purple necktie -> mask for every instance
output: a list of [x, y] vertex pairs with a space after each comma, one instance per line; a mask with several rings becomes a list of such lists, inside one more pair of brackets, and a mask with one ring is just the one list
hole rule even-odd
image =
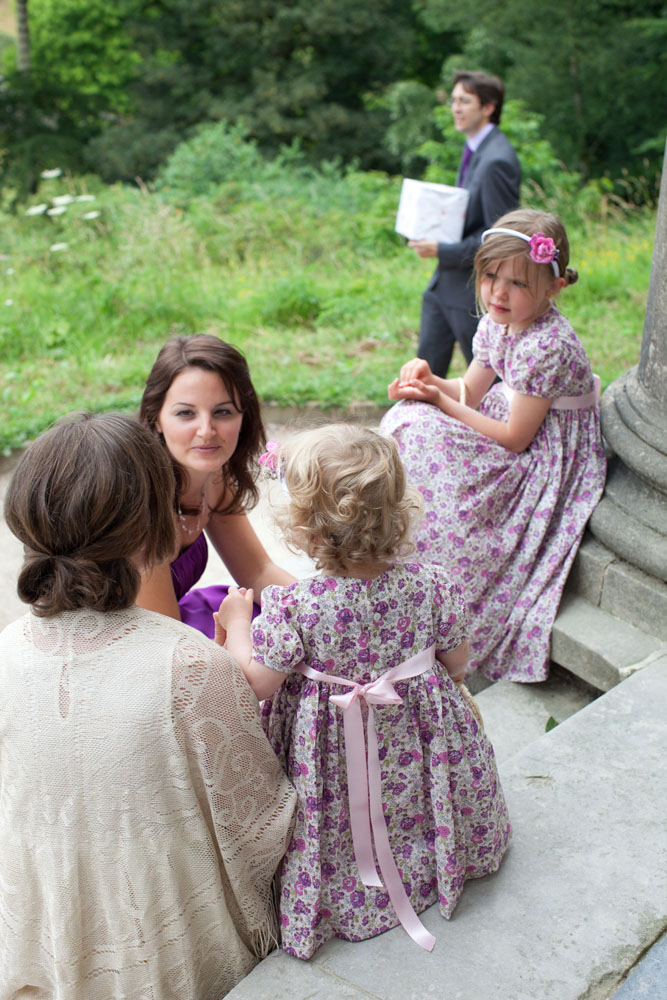
[[469, 162], [472, 156], [472, 150], [467, 143], [465, 145], [460, 168], [458, 186], [463, 187], [465, 175], [468, 167]]

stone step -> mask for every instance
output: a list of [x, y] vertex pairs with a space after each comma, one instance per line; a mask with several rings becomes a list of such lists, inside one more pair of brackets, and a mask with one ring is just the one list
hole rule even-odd
[[667, 935], [662, 935], [652, 946], [630, 972], [629, 976], [617, 992], [613, 993], [613, 1000], [667, 1000]]
[[551, 659], [585, 682], [602, 691], [606, 691], [626, 678], [636, 670], [667, 653], [667, 642], [636, 627], [612, 615], [579, 596], [565, 595], [561, 603], [552, 633]]
[[560, 668], [553, 667], [546, 682], [531, 684], [520, 684], [507, 681], [499, 681], [476, 694], [475, 697], [483, 717], [485, 729], [494, 748], [498, 763], [509, 759], [526, 746], [545, 735], [547, 723], [552, 719], [559, 724], [586, 706], [598, 696], [598, 692], [586, 685], [581, 684]]
[[308, 964], [275, 951], [227, 996], [232, 1000], [420, 1000], [431, 997], [466, 1000], [608, 1000], [643, 953], [664, 931], [667, 924], [664, 902], [667, 897], [667, 800], [664, 764], [667, 747], [667, 655], [633, 675], [498, 766], [514, 829], [511, 847], [497, 875], [468, 883], [451, 921], [445, 922], [433, 906], [422, 917], [438, 943], [429, 955], [413, 943], [400, 927], [366, 942], [329, 941]]
[[582, 542], [567, 581], [566, 594], [581, 597], [615, 617], [626, 621], [637, 628], [663, 640], [667, 640], [667, 584], [619, 558], [610, 550], [587, 533]]

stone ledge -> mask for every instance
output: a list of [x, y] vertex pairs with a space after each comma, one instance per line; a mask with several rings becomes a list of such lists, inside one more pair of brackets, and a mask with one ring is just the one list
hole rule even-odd
[[594, 700], [596, 696], [594, 690], [572, 682], [565, 672], [552, 667], [548, 679], [541, 683], [523, 684], [502, 680], [474, 695], [483, 717], [486, 732], [494, 748], [498, 763], [512, 758], [526, 746], [544, 736], [547, 722], [551, 716], [560, 724]]
[[565, 597], [579, 597], [637, 628], [663, 640], [667, 640], [667, 585], [662, 580], [647, 573], [618, 556], [586, 531], [566, 583]]
[[433, 953], [424, 953], [398, 928], [366, 942], [329, 941], [308, 964], [274, 952], [228, 995], [230, 1000], [422, 1000], [446, 997], [455, 1000], [583, 1000], [607, 1000], [643, 952], [665, 930], [667, 887], [667, 798], [657, 792], [664, 787], [664, 761], [667, 750], [667, 657], [633, 676], [499, 766], [514, 831], [512, 845], [497, 875], [468, 883], [451, 921], [444, 921], [434, 906], [423, 915], [424, 923], [438, 939]]
[[626, 621], [643, 631], [667, 641], [667, 584], [622, 560], [616, 560], [609, 565], [606, 571], [600, 604], [601, 609], [616, 617]]
[[567, 579], [565, 593], [579, 596], [585, 599], [595, 606], [599, 606], [601, 600], [606, 570], [618, 558], [614, 553], [586, 532], [580, 546]]
[[607, 691], [655, 658], [667, 652], [667, 645], [654, 636], [648, 634], [594, 606], [582, 598], [570, 595], [565, 597], [561, 603], [552, 633], [551, 659], [558, 664], [599, 690]]

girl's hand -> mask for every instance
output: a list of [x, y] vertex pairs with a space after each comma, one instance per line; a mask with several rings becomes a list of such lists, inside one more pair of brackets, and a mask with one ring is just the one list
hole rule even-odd
[[231, 624], [241, 621], [249, 624], [252, 618], [254, 593], [252, 589], [239, 588], [230, 585], [227, 596], [223, 600], [217, 613], [214, 617], [216, 621], [216, 628], [220, 627], [225, 632], [229, 630]]
[[214, 642], [220, 646], [225, 646], [227, 635], [226, 629], [223, 626], [220, 621], [219, 612], [213, 612], [214, 624]]
[[428, 362], [423, 359], [418, 358], [414, 358], [402, 365], [398, 382], [407, 382], [416, 379], [426, 383], [430, 383], [433, 376]]
[[396, 378], [388, 387], [388, 396], [390, 400], [411, 399], [430, 403], [439, 407], [443, 393], [434, 385], [427, 384], [416, 378], [408, 381], [402, 381]]

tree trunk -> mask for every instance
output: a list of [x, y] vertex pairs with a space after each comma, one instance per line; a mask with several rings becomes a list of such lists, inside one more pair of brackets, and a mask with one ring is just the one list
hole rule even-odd
[[24, 72], [29, 72], [31, 68], [31, 58], [29, 28], [28, 17], [28, 4], [29, 0], [16, 0], [17, 24], [18, 43], [17, 48], [17, 66], [19, 71]]

